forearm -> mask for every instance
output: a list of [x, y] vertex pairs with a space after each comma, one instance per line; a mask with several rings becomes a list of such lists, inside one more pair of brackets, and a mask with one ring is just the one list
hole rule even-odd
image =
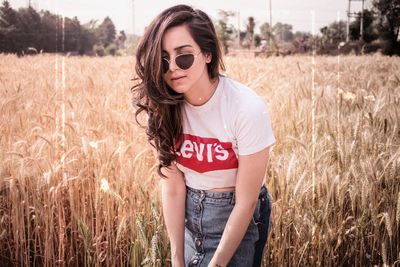
[[254, 212], [255, 206], [257, 202], [247, 202], [239, 204], [237, 203], [233, 209], [225, 227], [224, 231], [219, 244], [215, 253], [211, 261], [209, 266], [227, 266], [243, 238], [248, 228], [250, 222], [252, 218]]
[[170, 242], [171, 248], [171, 258], [174, 259], [183, 260], [184, 254], [184, 229], [185, 209], [185, 205], [186, 195], [184, 192], [174, 193], [169, 192], [164, 187], [162, 195], [162, 203], [163, 209], [164, 219], [168, 234]]
[[239, 156], [239, 165], [236, 183], [235, 195], [236, 197], [236, 203], [230, 215], [219, 244], [215, 253], [208, 267], [227, 266], [236, 251], [248, 228], [258, 201], [258, 196], [265, 172], [266, 167], [268, 162], [269, 148], [267, 147], [262, 150], [253, 154], [245, 156]]
[[168, 178], [164, 178], [161, 180], [162, 196], [162, 203], [164, 219], [171, 247], [171, 259], [173, 266], [184, 266], [184, 226], [185, 214], [186, 192], [186, 188], [183, 175], [176, 167], [175, 165], [172, 165], [168, 168], [164, 168], [160, 171]]

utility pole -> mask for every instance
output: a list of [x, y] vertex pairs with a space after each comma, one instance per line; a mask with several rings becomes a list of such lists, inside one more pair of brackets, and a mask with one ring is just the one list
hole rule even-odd
[[354, 1], [361, 1], [362, 3], [362, 7], [360, 19], [360, 40], [363, 40], [363, 19], [364, 1], [366, 0], [348, 0], [347, 20], [347, 27], [346, 36], [346, 42], [349, 42], [349, 30], [350, 18], [358, 16], [359, 15], [355, 12], [351, 12], [351, 2]]
[[272, 27], [272, 0], [269, 0], [269, 13], [270, 23], [270, 27]]
[[273, 35], [272, 30], [272, 0], [269, 0], [269, 13], [270, 25], [270, 29], [271, 33], [270, 31], [269, 45], [271, 45], [272, 41], [272, 33]]
[[27, 2], [28, 8], [32, 8], [38, 11], [39, 10], [39, 6], [37, 1], [35, 0], [27, 0]]
[[240, 11], [239, 9], [237, 13], [238, 21], [238, 46], [239, 50], [241, 48], [240, 37]]
[[348, 4], [347, 17], [346, 35], [346, 42], [349, 42], [349, 31], [350, 17], [351, 1], [352, 0], [348, 0]]
[[364, 4], [364, 0], [362, 0], [362, 8], [361, 12], [360, 27], [360, 41], [364, 40], [363, 39], [363, 16]]
[[135, 7], [134, 0], [132, 0], [132, 31], [134, 37], [135, 34]]

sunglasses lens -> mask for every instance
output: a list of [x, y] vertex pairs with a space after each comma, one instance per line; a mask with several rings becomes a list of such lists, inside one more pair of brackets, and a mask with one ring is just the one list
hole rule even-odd
[[[179, 68], [183, 70], [189, 69], [193, 64], [195, 56], [192, 54], [181, 54], [183, 55], [178, 55], [175, 59], [175, 63], [177, 66]], [[162, 68], [164, 73], [167, 73], [169, 69], [170, 62], [165, 58], [162, 58]]]
[[163, 58], [162, 60], [162, 64], [161, 62], [163, 71], [165, 74], [169, 69], [169, 63], [167, 59]]
[[194, 61], [194, 55], [192, 54], [182, 54], [184, 55], [180, 55], [175, 58], [176, 65], [181, 69], [184, 70], [189, 69], [192, 65]]

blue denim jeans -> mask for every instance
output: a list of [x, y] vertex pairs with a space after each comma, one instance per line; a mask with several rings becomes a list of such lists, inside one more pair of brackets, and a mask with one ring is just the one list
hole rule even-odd
[[[217, 248], [228, 219], [235, 204], [235, 192], [208, 192], [187, 187], [186, 206], [185, 233], [185, 266], [194, 266], [198, 267], [207, 266], [214, 254]], [[266, 188], [263, 186], [260, 191], [259, 200], [250, 223], [244, 237], [232, 258], [228, 266], [233, 267], [243, 267], [260, 266], [263, 249], [265, 245], [269, 229], [270, 222], [271, 204]]]
[[263, 253], [271, 226], [271, 220], [272, 202], [269, 194], [267, 188], [263, 185], [260, 192], [259, 197], [259, 206], [260, 204], [259, 212], [260, 216], [256, 222], [258, 227], [259, 233], [259, 239], [256, 243], [255, 254], [254, 256], [253, 267], [261, 267]]

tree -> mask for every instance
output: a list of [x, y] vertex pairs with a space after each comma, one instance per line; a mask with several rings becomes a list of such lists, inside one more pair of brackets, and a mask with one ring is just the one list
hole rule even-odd
[[106, 52], [104, 46], [101, 44], [95, 44], [93, 47], [93, 51], [96, 55], [101, 57], [106, 55]]
[[2, 6], [0, 8], [0, 39], [2, 40], [0, 43], [0, 52], [15, 52], [15, 49], [22, 51], [23, 45], [20, 39], [20, 34], [18, 29], [16, 25], [18, 21], [18, 13], [13, 9], [11, 7], [8, 1], [4, 1]]
[[[378, 38], [379, 37], [379, 33], [375, 26], [374, 21], [374, 13], [370, 10], [365, 9], [363, 12], [363, 40], [368, 43]], [[360, 38], [360, 32], [361, 16], [361, 12], [359, 12], [356, 18], [356, 20], [351, 23], [349, 27], [351, 40], [359, 40]]]
[[322, 40], [323, 44], [329, 43], [330, 44], [338, 44], [346, 39], [346, 22], [345, 22], [341, 20], [340, 21], [336, 21], [320, 29], [320, 31], [322, 34]]
[[5, 26], [11, 25], [16, 23], [17, 21], [17, 14], [15, 10], [11, 8], [11, 7], [8, 1], [3, 1], [3, 3], [1, 7], [0, 8], [0, 15], [1, 19], [0, 21], [0, 25]]
[[125, 43], [127, 39], [125, 32], [122, 29], [119, 33], [118, 38], [118, 47], [124, 49], [125, 47]]
[[42, 33], [40, 38], [42, 46], [41, 48], [46, 52], [51, 52], [60, 51], [62, 43], [61, 37], [59, 33], [61, 28], [61, 17], [52, 13], [48, 11], [42, 11], [41, 16], [41, 29]]
[[4, 1], [2, 6], [0, 8], [0, 36], [2, 41], [0, 44], [0, 51], [15, 53], [15, 52], [19, 54], [27, 47], [33, 47], [36, 49], [40, 49], [41, 25], [41, 19], [39, 14], [32, 8], [21, 8], [17, 11], [12, 9], [8, 1]]
[[96, 26], [97, 20], [96, 20], [91, 19], [88, 23], [82, 25], [81, 32], [81, 48], [80, 53], [82, 54], [88, 51], [93, 51], [94, 43], [95, 45], [98, 41], [96, 35]]
[[108, 46], [107, 47], [105, 50], [106, 54], [109, 55], [115, 56], [118, 50], [118, 48], [116, 44], [114, 43], [113, 43]]
[[219, 14], [220, 18], [217, 22], [215, 26], [217, 35], [223, 47], [224, 53], [226, 54], [228, 53], [229, 43], [232, 39], [233, 30], [233, 26], [228, 24], [229, 17], [234, 16], [234, 13], [231, 11], [219, 10]]
[[304, 53], [310, 51], [312, 48], [312, 37], [311, 33], [307, 32], [304, 32], [296, 31], [293, 36], [293, 38], [294, 38], [292, 42], [295, 47], [297, 52], [300, 53]]
[[107, 16], [99, 26], [96, 31], [97, 33], [97, 37], [100, 43], [105, 47], [109, 45], [114, 42], [116, 35], [116, 29], [114, 24], [110, 18], [108, 17]]
[[307, 32], [296, 31], [293, 35], [293, 38], [299, 40], [306, 40], [310, 38], [311, 37], [311, 33]]
[[249, 16], [248, 21], [246, 28], [246, 40], [249, 50], [253, 45], [254, 33], [255, 23], [254, 18]]
[[39, 50], [41, 49], [40, 36], [41, 38], [41, 19], [39, 14], [31, 7], [26, 8], [20, 8], [18, 11], [18, 19], [16, 27], [18, 28], [21, 35], [21, 40], [24, 45], [24, 48], [29, 47], [33, 47]]
[[260, 35], [259, 34], [255, 34], [254, 37], [254, 43], [255, 47], [259, 47], [261, 44], [261, 40], [262, 40]]
[[373, 7], [379, 17], [379, 26], [380, 34], [381, 38], [387, 41], [387, 45], [384, 50], [384, 53], [391, 55], [395, 54], [400, 55], [400, 45], [398, 41], [399, 36], [400, 22], [400, 0], [373, 0]]
[[289, 41], [293, 40], [292, 25], [278, 22], [273, 27], [273, 32], [274, 32], [277, 39], [281, 41], [289, 42]]
[[[8, 1], [4, 1], [0, 7], [0, 52], [12, 53], [16, 53], [20, 54], [29, 47], [36, 48], [30, 50], [43, 50], [46, 52], [64, 52], [77, 51], [82, 54], [92, 50], [95, 43], [105, 47], [113, 43], [115, 39], [115, 26], [109, 17], [105, 18], [102, 24], [96, 27], [96, 21], [92, 20], [88, 23], [82, 26], [76, 16], [71, 18], [65, 17], [63, 18], [48, 11], [42, 11], [39, 13], [31, 7], [27, 8], [21, 8], [17, 11], [12, 9]], [[126, 39], [125, 33], [121, 33], [121, 40]], [[114, 46], [107, 50], [114, 54]]]
[[269, 23], [265, 23], [260, 26], [260, 32], [261, 38], [269, 42], [272, 40], [273, 36], [273, 30]]
[[64, 51], [79, 51], [81, 48], [81, 26], [79, 21], [76, 16], [72, 19], [66, 18], [64, 18], [64, 32], [65, 36], [64, 43]]
[[53, 14], [48, 11], [41, 11], [41, 21], [40, 48], [47, 52], [63, 52], [78, 51], [81, 55], [88, 51], [92, 50], [93, 45], [95, 42], [95, 37], [92, 31], [87, 29], [81, 25], [77, 17], [72, 18], [64, 17], [64, 41], [62, 34], [62, 17], [58, 15]]

